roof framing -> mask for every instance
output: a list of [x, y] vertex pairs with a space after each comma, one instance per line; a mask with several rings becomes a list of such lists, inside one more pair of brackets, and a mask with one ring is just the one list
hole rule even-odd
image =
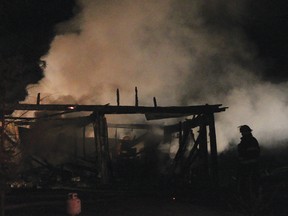
[[207, 105], [209, 104], [204, 105], [190, 106], [178, 106], [162, 107], [158, 106], [154, 107], [140, 106], [112, 106], [108, 104], [106, 105], [92, 105], [58, 104], [5, 104], [0, 106], [2, 110], [15, 110], [38, 111], [75, 111], [73, 112], [82, 111], [89, 111], [96, 112], [104, 114], [148, 114], [146, 113], [165, 114], [163, 113], [172, 114], [195, 115], [205, 113], [215, 113], [225, 111], [227, 107], [222, 107], [221, 108], [222, 104], [212, 105]]

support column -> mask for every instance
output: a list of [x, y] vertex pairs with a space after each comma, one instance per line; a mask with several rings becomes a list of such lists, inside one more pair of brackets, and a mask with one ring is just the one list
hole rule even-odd
[[208, 113], [209, 129], [210, 144], [211, 158], [211, 175], [212, 179], [216, 187], [218, 184], [218, 159], [217, 144], [216, 139], [215, 122], [214, 115], [215, 114], [211, 113], [209, 115]]
[[95, 141], [96, 153], [96, 157], [98, 166], [98, 170], [101, 174], [102, 183], [106, 184], [110, 182], [111, 174], [111, 166], [109, 149], [108, 136], [108, 132], [107, 123], [106, 119], [103, 114], [96, 113], [94, 124], [93, 122]]
[[86, 159], [86, 126], [83, 126], [82, 137], [83, 141], [82, 139], [83, 144], [82, 142], [83, 146], [83, 158]]
[[200, 126], [200, 130], [199, 134], [200, 138], [199, 145], [199, 156], [201, 160], [202, 166], [202, 171], [201, 169], [202, 174], [205, 179], [209, 178], [209, 174], [208, 155], [208, 150], [207, 133], [207, 129], [206, 122], [203, 122], [203, 125]]

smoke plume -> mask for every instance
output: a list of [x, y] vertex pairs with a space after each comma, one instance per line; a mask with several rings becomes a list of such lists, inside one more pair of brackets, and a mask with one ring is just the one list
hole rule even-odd
[[[29, 87], [29, 96], [25, 102], [35, 101], [34, 97], [40, 91], [45, 98], [44, 103], [50, 103], [61, 98], [74, 98], [63, 103], [68, 103], [72, 102], [82, 104], [116, 104], [116, 88], [120, 89], [121, 98], [120, 105], [133, 105], [134, 97], [134, 86], [138, 87], [140, 105], [152, 105], [152, 97], [156, 97], [159, 106], [192, 105], [207, 104], [222, 104], [230, 108], [225, 112], [217, 115], [217, 123], [216, 127], [218, 138], [219, 148], [224, 149], [229, 143], [239, 141], [238, 126], [244, 124], [250, 125], [260, 142], [264, 144], [273, 144], [287, 139], [286, 132], [288, 128], [287, 97], [284, 93], [287, 89], [287, 82], [276, 83], [268, 82], [265, 59], [257, 48], [257, 44], [247, 35], [246, 23], [251, 22], [251, 1], [246, 0], [226, 1], [202, 1], [144, 0], [102, 1], [83, 0], [78, 3], [83, 7], [83, 11], [71, 20], [58, 26], [58, 31], [66, 33], [55, 36], [48, 54], [42, 58], [47, 62], [44, 78], [36, 85]], [[77, 25], [81, 28], [79, 32], [67, 33], [67, 29]]]

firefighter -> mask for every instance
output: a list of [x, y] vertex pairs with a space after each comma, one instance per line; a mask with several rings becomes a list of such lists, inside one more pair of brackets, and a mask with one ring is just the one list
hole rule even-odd
[[241, 125], [239, 128], [241, 135], [242, 135], [241, 140], [237, 147], [238, 151], [239, 168], [238, 171], [238, 189], [240, 194], [243, 199], [249, 202], [253, 201], [257, 197], [258, 193], [259, 173], [259, 163], [260, 149], [259, 144], [256, 138], [252, 134], [252, 129], [247, 125]]

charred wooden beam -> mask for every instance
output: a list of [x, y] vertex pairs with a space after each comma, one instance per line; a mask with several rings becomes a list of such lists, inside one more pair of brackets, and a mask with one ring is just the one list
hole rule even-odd
[[157, 104], [156, 97], [153, 97], [154, 108], [155, 107], [157, 107]]
[[201, 137], [199, 134], [196, 140], [194, 140], [194, 144], [192, 148], [189, 153], [189, 155], [186, 162], [185, 169], [186, 171], [190, 168], [196, 157], [197, 156], [198, 156], [200, 141], [201, 143]]
[[209, 157], [208, 153], [208, 149], [207, 132], [207, 128], [206, 124], [202, 124], [204, 125], [200, 125], [200, 131], [199, 136], [200, 140], [199, 147], [199, 156], [202, 163], [202, 168], [201, 173], [202, 171], [202, 177], [209, 179], [208, 178], [209, 174], [209, 170], [208, 157]]
[[138, 90], [136, 86], [135, 89], [135, 105], [137, 108], [139, 104], [138, 99]]
[[100, 173], [101, 171], [101, 165], [100, 167], [101, 160], [102, 154], [101, 156], [100, 146], [100, 142], [99, 127], [97, 119], [95, 117], [95, 120], [93, 122], [94, 137], [95, 149], [95, 154], [97, 165], [97, 169], [98, 169]]
[[[25, 117], [19, 116], [21, 117], [13, 116], [5, 116], [6, 121], [7, 119], [22, 120], [37, 120], [42, 119], [49, 118], [57, 116], [61, 116], [62, 115], [72, 113], [76, 111], [71, 110], [69, 111], [65, 111], [58, 113], [46, 114], [36, 117]], [[64, 118], [59, 118], [62, 119]], [[53, 119], [55, 119], [54, 117]]]
[[120, 106], [120, 95], [118, 87], [116, 92], [117, 102], [117, 106]]
[[109, 183], [111, 175], [110, 157], [108, 139], [108, 134], [107, 123], [106, 119], [103, 114], [98, 113], [94, 113], [95, 119], [94, 124], [93, 122], [95, 140], [95, 144], [97, 155], [96, 155], [98, 163], [98, 168], [101, 173], [102, 181], [105, 184]]
[[185, 125], [181, 122], [179, 124], [179, 147], [177, 152], [173, 161], [173, 167], [174, 171], [177, 167], [180, 167], [182, 170], [183, 172], [185, 169], [185, 165], [184, 156], [185, 152], [187, 149], [187, 145], [189, 141], [189, 136], [191, 129], [189, 126]]
[[107, 121], [104, 115], [102, 117], [102, 122], [103, 138], [102, 136], [103, 142], [103, 153], [104, 157], [103, 160], [103, 164], [105, 167], [104, 172], [105, 170], [105, 173], [103, 177], [103, 182], [105, 183], [109, 183], [111, 179], [112, 173], [112, 169], [109, 146]]
[[83, 148], [83, 158], [86, 159], [86, 126], [83, 126], [82, 137], [83, 141], [82, 139], [83, 144], [82, 142]]
[[97, 112], [105, 114], [134, 114], [159, 113], [163, 114], [168, 113], [166, 114], [191, 115], [195, 115], [205, 113], [215, 113], [225, 111], [227, 107], [221, 107], [221, 104], [213, 105], [208, 105], [186, 106], [180, 106], [162, 107], [156, 106], [158, 107], [154, 107], [138, 106], [139, 107], [131, 106], [121, 106], [99, 105], [92, 105], [58, 104], [38, 104], [40, 105], [34, 104], [0, 104], [0, 110], [28, 110], [35, 111], [39, 110], [54, 111], [90, 111]]
[[216, 187], [218, 184], [218, 160], [217, 145], [216, 138], [215, 123], [214, 114], [212, 113], [208, 115], [209, 121], [209, 135], [210, 139], [211, 163], [211, 172], [212, 178]]
[[36, 104], [39, 105], [41, 100], [40, 93], [37, 94], [37, 99]]

